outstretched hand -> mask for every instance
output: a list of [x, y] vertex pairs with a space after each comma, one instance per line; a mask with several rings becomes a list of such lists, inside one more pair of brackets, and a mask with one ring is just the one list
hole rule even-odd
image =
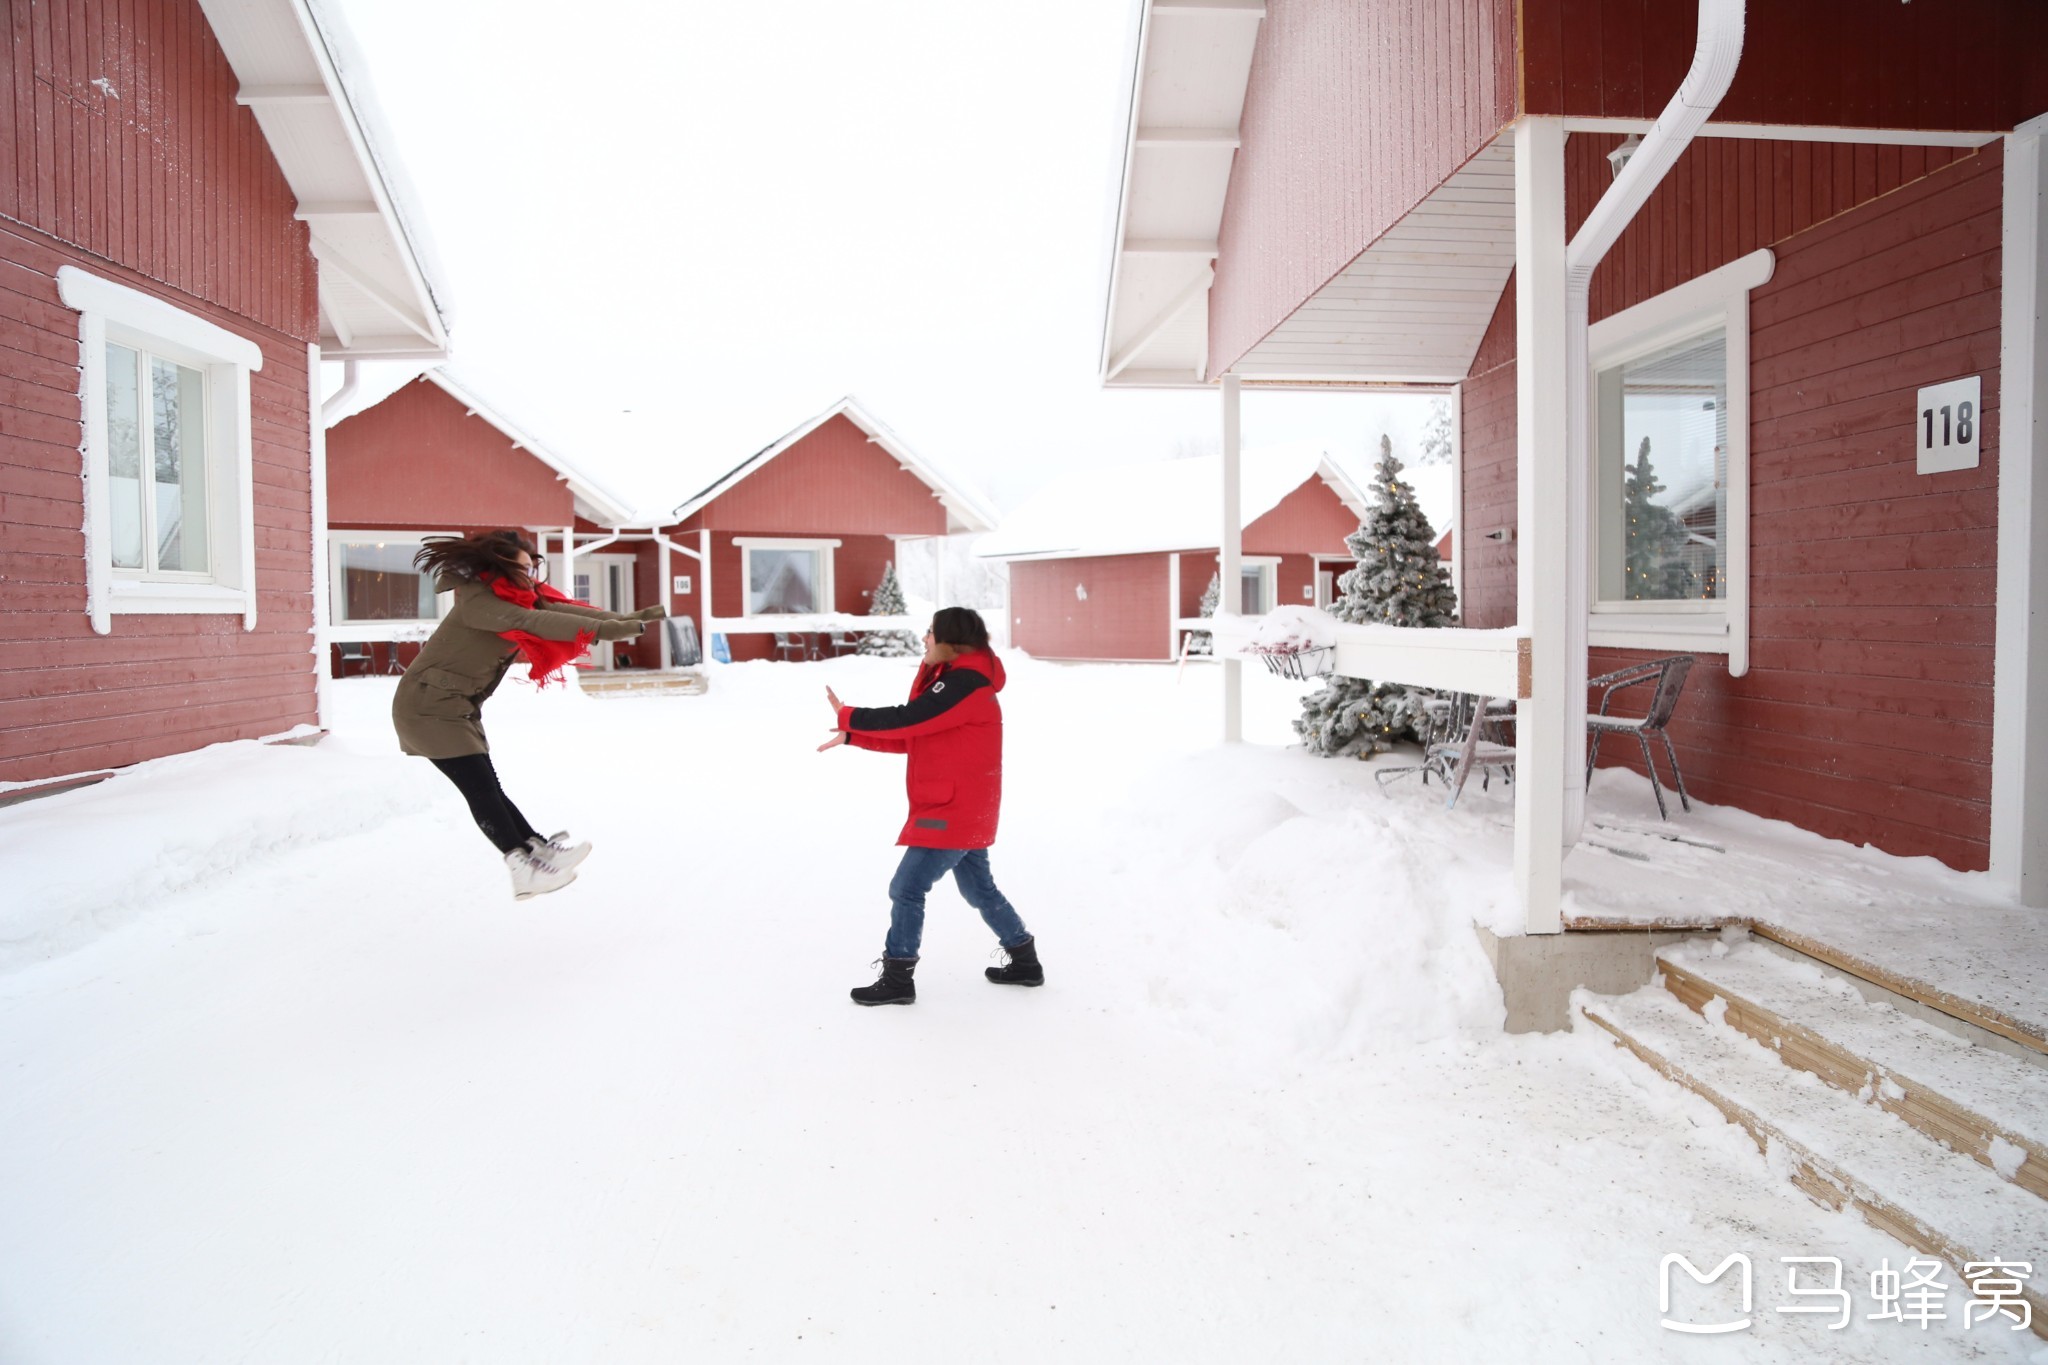
[[826, 742], [818, 746], [817, 752], [822, 752], [846, 743], [848, 737], [844, 731], [835, 731]]
[[833, 711], [835, 719], [842, 708], [842, 704], [835, 691], [828, 685], [825, 689], [827, 700]]

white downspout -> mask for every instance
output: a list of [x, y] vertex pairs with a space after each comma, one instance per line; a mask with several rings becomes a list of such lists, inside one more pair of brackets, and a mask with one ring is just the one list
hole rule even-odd
[[[359, 361], [344, 358], [342, 384], [333, 395], [318, 403], [313, 414], [310, 447], [310, 473], [313, 604], [313, 647], [316, 687], [316, 725], [325, 730], [330, 707], [332, 677], [329, 650], [332, 628], [331, 579], [325, 432], [333, 415], [352, 400], [359, 388]], [[311, 392], [318, 398], [320, 355], [317, 343], [308, 347]]]
[[1679, 88], [1566, 248], [1566, 543], [1569, 548], [1566, 582], [1566, 647], [1564, 804], [1563, 841], [1567, 850], [1578, 842], [1584, 823], [1589, 608], [1588, 520], [1589, 512], [1589, 291], [1594, 271], [1724, 97], [1738, 66], [1744, 36], [1745, 0], [1700, 0], [1697, 42], [1693, 62]]

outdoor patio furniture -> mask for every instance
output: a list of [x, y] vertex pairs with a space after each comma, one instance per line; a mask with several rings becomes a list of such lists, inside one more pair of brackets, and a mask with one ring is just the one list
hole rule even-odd
[[834, 657], [858, 650], [858, 641], [854, 635], [845, 631], [832, 631], [827, 638]]
[[702, 651], [693, 618], [686, 616], [670, 616], [664, 619], [664, 627], [668, 635], [671, 665], [678, 668], [694, 666], [702, 662]]
[[780, 657], [785, 660], [804, 660], [806, 653], [806, 642], [802, 636], [783, 632], [777, 632], [773, 634], [774, 645]]
[[334, 646], [338, 675], [342, 677], [350, 676], [351, 670], [366, 674], [372, 672], [374, 667], [374, 656], [370, 645], [366, 642], [339, 642]]
[[1431, 773], [1443, 779], [1449, 789], [1445, 808], [1453, 808], [1473, 769], [1480, 771], [1483, 791], [1489, 787], [1491, 776], [1498, 771], [1506, 781], [1513, 778], [1516, 752], [1506, 735], [1506, 726], [1512, 723], [1513, 700], [1451, 692], [1425, 701], [1424, 759], [1421, 764], [1383, 769], [1374, 774], [1383, 788], [1387, 779], [1418, 772], [1426, 786]]
[[[1587, 767], [1588, 784], [1596, 764], [1600, 741], [1608, 733], [1633, 732], [1638, 739], [1661, 817], [1668, 820], [1668, 813], [1647, 737], [1654, 732], [1662, 740], [1682, 807], [1689, 813], [1690, 805], [1675, 752], [1667, 728], [1694, 660], [1694, 656], [1674, 656], [1627, 667], [1589, 680], [1589, 687], [1603, 687], [1598, 711], [1587, 715], [1590, 743]], [[1645, 714], [1640, 717], [1615, 716], [1608, 712], [1613, 697], [1623, 689], [1653, 681], [1656, 687]]]

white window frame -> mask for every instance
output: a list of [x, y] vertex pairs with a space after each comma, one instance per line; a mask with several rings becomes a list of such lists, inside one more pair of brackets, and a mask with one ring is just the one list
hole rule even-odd
[[[1281, 560], [1279, 556], [1241, 555], [1240, 560], [1240, 573], [1255, 570], [1259, 572], [1261, 597], [1264, 607], [1256, 615], [1267, 615], [1278, 605], [1277, 594], [1277, 570]], [[1217, 557], [1219, 579], [1221, 568], [1221, 556]], [[1241, 587], [1237, 597], [1241, 603]]]
[[[1749, 486], [1749, 294], [1772, 277], [1776, 257], [1762, 248], [1591, 326], [1589, 340], [1588, 444], [1583, 456], [1594, 475], [1588, 479], [1586, 567], [1594, 592], [1589, 607], [1588, 639], [1591, 646], [1726, 655], [1731, 676], [1742, 676], [1749, 665]], [[1605, 524], [1597, 465], [1600, 447], [1598, 384], [1601, 373], [1679, 343], [1707, 336], [1718, 329], [1725, 333], [1727, 428], [1725, 519], [1720, 532], [1725, 538], [1725, 594], [1716, 601], [1630, 602], [1601, 601], [1598, 596], [1601, 538]]]
[[423, 546], [429, 538], [461, 534], [453, 531], [439, 531], [330, 529], [327, 535], [328, 545], [330, 634], [336, 639], [385, 641], [421, 638], [435, 628], [445, 616], [453, 598], [453, 592], [436, 593], [442, 614], [435, 618], [392, 618], [379, 621], [353, 621], [343, 616], [346, 585], [342, 574], [341, 547], [346, 543], [373, 540], [408, 543]]
[[[754, 616], [749, 601], [752, 580], [751, 563], [753, 550], [805, 550], [819, 552], [822, 569], [818, 593], [822, 605], [817, 611], [798, 615], [821, 615], [836, 612], [835, 550], [843, 543], [838, 539], [746, 537], [736, 535], [732, 542], [741, 549], [740, 587], [742, 616], [748, 618]], [[774, 620], [782, 613], [763, 614], [761, 620]]]
[[[93, 631], [109, 635], [114, 614], [239, 614], [245, 630], [254, 629], [257, 618], [250, 376], [263, 367], [258, 344], [149, 294], [67, 265], [56, 273], [60, 299], [80, 315], [87, 603]], [[205, 376], [205, 434], [210, 571], [204, 575], [175, 574], [152, 579], [113, 568], [112, 517], [106, 402], [106, 347], [110, 342], [197, 369]]]

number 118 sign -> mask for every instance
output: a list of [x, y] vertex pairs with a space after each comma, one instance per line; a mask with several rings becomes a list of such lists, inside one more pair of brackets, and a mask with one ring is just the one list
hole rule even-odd
[[1975, 468], [1979, 464], [1981, 412], [1981, 380], [1977, 375], [1919, 389], [1916, 419], [1917, 472], [1924, 474]]

